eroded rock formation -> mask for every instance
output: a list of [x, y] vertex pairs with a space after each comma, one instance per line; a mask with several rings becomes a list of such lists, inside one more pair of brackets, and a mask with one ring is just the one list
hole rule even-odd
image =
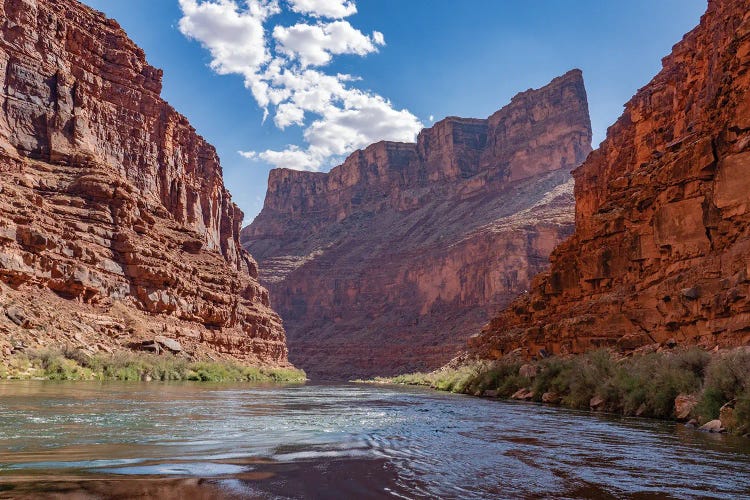
[[576, 69], [541, 89], [525, 91], [488, 119], [447, 118], [421, 133], [416, 144], [381, 142], [355, 153], [328, 174], [277, 169], [271, 172], [264, 210], [242, 234], [242, 243], [260, 260], [262, 283], [269, 288], [274, 306], [282, 314], [288, 334], [292, 361], [316, 376], [341, 377], [393, 374], [436, 367], [450, 359], [456, 350], [494, 313], [529, 286], [531, 278], [547, 265], [550, 250], [572, 232], [573, 220], [571, 169], [579, 165], [591, 150], [591, 130], [582, 75]]
[[[257, 265], [238, 243], [242, 214], [224, 187], [217, 151], [196, 133], [187, 120], [160, 98], [162, 72], [147, 64], [144, 54], [115, 22], [74, 0], [0, 0], [0, 103], [0, 262], [1, 300], [7, 311], [0, 323], [0, 339], [8, 351], [9, 343], [35, 346], [64, 343], [107, 350], [158, 335], [179, 338], [186, 351], [199, 355], [226, 356], [259, 363], [286, 364], [285, 335], [278, 316], [270, 309], [267, 291], [257, 283]], [[11, 303], [28, 321], [12, 321]]]
[[711, 0], [699, 26], [685, 37], [663, 61], [663, 70], [627, 104], [623, 116], [609, 129], [607, 139], [575, 173], [576, 233], [553, 252], [551, 271], [537, 278], [530, 294], [516, 301], [470, 342], [476, 352], [493, 358], [518, 348], [533, 356], [542, 349], [556, 353], [579, 352], [605, 345], [628, 350], [654, 344], [698, 344], [709, 347], [750, 343], [750, 2], [746, 0]]

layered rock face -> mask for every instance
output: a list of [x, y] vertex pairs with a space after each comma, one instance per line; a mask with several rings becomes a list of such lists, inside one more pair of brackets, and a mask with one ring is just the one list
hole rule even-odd
[[328, 174], [277, 169], [271, 172], [264, 210], [242, 234], [242, 242], [260, 261], [262, 283], [269, 288], [273, 304], [282, 315], [288, 333], [291, 360], [315, 376], [339, 378], [357, 376], [386, 375], [433, 368], [449, 360], [466, 339], [503, 306], [529, 286], [530, 279], [547, 265], [549, 252], [573, 230], [572, 170], [590, 153], [591, 132], [582, 74], [576, 69], [541, 89], [518, 94], [509, 105], [487, 119], [448, 118], [421, 133], [416, 144], [381, 142], [355, 153]]
[[1, 299], [8, 310], [21, 310], [26, 321], [10, 321], [10, 312], [0, 323], [3, 341], [33, 346], [64, 342], [107, 350], [158, 335], [178, 337], [186, 350], [196, 355], [225, 356], [264, 364], [287, 364], [285, 338], [279, 317], [270, 309], [267, 291], [257, 283], [257, 265], [238, 243], [242, 214], [224, 187], [217, 152], [196, 133], [187, 120], [160, 98], [162, 72], [148, 65], [143, 52], [127, 36], [117, 23], [73, 0], [0, 0], [0, 81], [2, 85], [0, 123], [0, 280], [4, 284]]
[[518, 348], [533, 356], [542, 349], [553, 353], [579, 352], [605, 345], [628, 350], [651, 344], [675, 342], [707, 346], [733, 346], [750, 342], [750, 26], [750, 0], [711, 0], [699, 26], [685, 37], [663, 61], [663, 70], [627, 104], [623, 116], [609, 129], [607, 139], [575, 173], [576, 233], [553, 252], [551, 271], [538, 277], [530, 294], [515, 302], [470, 343], [476, 352], [493, 358]]

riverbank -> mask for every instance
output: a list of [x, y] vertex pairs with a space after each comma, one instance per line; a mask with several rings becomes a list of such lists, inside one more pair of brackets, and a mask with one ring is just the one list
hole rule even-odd
[[80, 350], [28, 350], [13, 355], [0, 364], [0, 379], [23, 380], [37, 379], [48, 380], [91, 381], [187, 381], [210, 382], [260, 382], [297, 383], [306, 381], [306, 375], [304, 371], [292, 368], [248, 366], [236, 362], [207, 360], [197, 361], [170, 354], [159, 355], [126, 351], [104, 354], [91, 355]]
[[358, 382], [425, 386], [438, 390], [486, 397], [525, 400], [616, 414], [686, 421], [695, 426], [705, 426], [706, 430], [731, 432], [743, 435], [750, 435], [750, 350], [744, 349], [716, 352], [694, 348], [670, 350], [622, 357], [604, 349], [577, 356], [553, 357], [530, 362], [510, 357], [497, 361], [477, 361], [456, 367], [448, 367], [429, 373], [417, 373]]

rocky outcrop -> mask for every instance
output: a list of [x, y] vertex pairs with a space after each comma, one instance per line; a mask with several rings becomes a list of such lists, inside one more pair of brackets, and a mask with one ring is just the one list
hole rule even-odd
[[162, 335], [178, 338], [185, 351], [267, 364], [286, 364], [285, 340], [279, 317], [270, 309], [267, 291], [257, 283], [257, 265], [238, 243], [242, 214], [224, 187], [217, 151], [196, 133], [187, 120], [160, 98], [162, 72], [148, 65], [143, 52], [127, 36], [116, 22], [74, 0], [0, 0], [0, 81], [2, 85], [0, 123], [0, 280], [4, 284], [0, 298], [5, 307], [21, 307], [36, 328], [0, 321], [3, 342], [35, 346], [66, 342], [109, 349]]
[[575, 173], [576, 233], [553, 252], [551, 270], [537, 278], [531, 292], [511, 305], [470, 342], [475, 352], [494, 358], [519, 348], [526, 354], [579, 352], [603, 346], [629, 350], [648, 344], [697, 344], [708, 347], [747, 344], [750, 340], [750, 34], [750, 0], [711, 0], [699, 26], [684, 38], [663, 61], [663, 70], [627, 104], [623, 116], [609, 129], [607, 139]]
[[284, 319], [289, 338], [292, 361], [316, 376], [341, 377], [383, 375], [433, 368], [445, 362], [494, 313], [529, 286], [530, 279], [545, 267], [552, 248], [572, 232], [572, 179], [569, 171], [580, 164], [590, 151], [591, 132], [582, 74], [576, 69], [541, 89], [525, 91], [488, 119], [448, 118], [421, 132], [416, 144], [381, 142], [357, 152], [327, 174], [278, 169], [271, 172], [264, 210], [242, 234], [242, 243], [260, 260], [262, 283], [269, 287], [273, 303]]

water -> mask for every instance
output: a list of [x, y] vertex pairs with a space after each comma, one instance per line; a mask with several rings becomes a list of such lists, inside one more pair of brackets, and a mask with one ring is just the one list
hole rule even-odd
[[159, 384], [0, 382], [0, 498], [34, 497], [79, 498], [353, 498], [750, 498], [750, 440], [702, 433], [674, 423], [598, 416], [525, 403], [499, 402], [416, 389], [357, 385], [255, 386]]

